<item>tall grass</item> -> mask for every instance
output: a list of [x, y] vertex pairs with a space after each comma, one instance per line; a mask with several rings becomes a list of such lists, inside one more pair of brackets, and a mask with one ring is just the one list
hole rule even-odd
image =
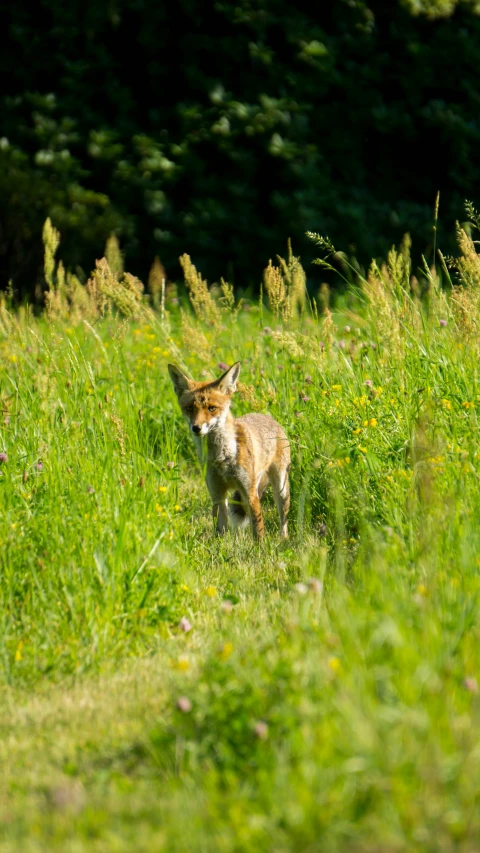
[[[351, 287], [339, 312], [307, 299], [304, 272], [294, 255], [265, 271], [266, 304], [237, 300], [227, 282], [210, 289], [187, 257], [182, 260], [194, 315], [162, 278], [150, 302], [138, 280], [126, 273], [114, 242], [85, 287], [55, 262], [59, 238], [50, 225], [45, 228], [47, 305], [42, 316], [0, 305], [1, 433], [0, 459], [1, 599], [2, 766], [0, 850], [217, 850], [313, 851], [474, 850], [479, 846], [479, 666], [480, 566], [479, 335], [480, 264], [472, 238], [459, 229], [460, 257], [448, 261], [454, 287], [443, 291], [435, 267], [412, 276], [408, 241]], [[213, 377], [236, 359], [243, 363], [234, 412], [269, 411], [284, 426], [293, 444], [291, 540], [277, 540], [274, 507], [268, 503], [266, 543], [254, 544], [249, 535], [214, 537], [202, 473], [169, 383], [166, 362], [175, 360], [195, 378]], [[316, 236], [326, 266], [334, 247]]]

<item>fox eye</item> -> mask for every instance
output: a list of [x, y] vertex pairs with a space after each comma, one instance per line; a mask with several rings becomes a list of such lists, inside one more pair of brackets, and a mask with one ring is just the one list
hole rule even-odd
[[208, 407], [208, 411], [212, 413], [216, 411], [217, 409], [217, 407], [213, 405], [211, 405]]
[[191, 405], [187, 405], [185, 409], [188, 414], [189, 412], [189, 414], [193, 412], [193, 406]]

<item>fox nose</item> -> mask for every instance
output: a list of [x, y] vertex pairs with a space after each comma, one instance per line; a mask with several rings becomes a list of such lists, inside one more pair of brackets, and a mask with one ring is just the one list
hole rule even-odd
[[197, 425], [193, 425], [192, 427], [192, 431], [196, 434], [199, 434], [201, 431], [201, 427]]

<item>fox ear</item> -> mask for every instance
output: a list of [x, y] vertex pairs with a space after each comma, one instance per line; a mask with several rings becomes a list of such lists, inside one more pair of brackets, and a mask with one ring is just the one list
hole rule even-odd
[[179, 398], [182, 393], [190, 388], [192, 383], [190, 379], [177, 367], [171, 364], [168, 364], [168, 369], [170, 377], [174, 386], [175, 392]]
[[236, 389], [237, 382], [240, 372], [241, 363], [237, 362], [225, 372], [215, 384], [220, 392], [232, 396]]

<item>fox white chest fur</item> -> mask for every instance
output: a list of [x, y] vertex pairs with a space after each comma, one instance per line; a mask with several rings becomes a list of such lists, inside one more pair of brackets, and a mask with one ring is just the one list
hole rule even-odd
[[[229, 518], [235, 526], [242, 526], [250, 520], [253, 535], [259, 537], [265, 535], [260, 501], [267, 486], [271, 485], [280, 520], [280, 532], [283, 537], [287, 536], [287, 515], [289, 507], [289, 483], [290, 451], [288, 439], [280, 425], [269, 415], [251, 414], [235, 419], [230, 412], [230, 405], [240, 370], [240, 364], [236, 363], [218, 380], [208, 383], [195, 383], [175, 366], [169, 365], [168, 369], [183, 413], [190, 426], [201, 461], [206, 461], [206, 479], [212, 502], [217, 533], [227, 530]], [[233, 491], [229, 508], [227, 495]]]

